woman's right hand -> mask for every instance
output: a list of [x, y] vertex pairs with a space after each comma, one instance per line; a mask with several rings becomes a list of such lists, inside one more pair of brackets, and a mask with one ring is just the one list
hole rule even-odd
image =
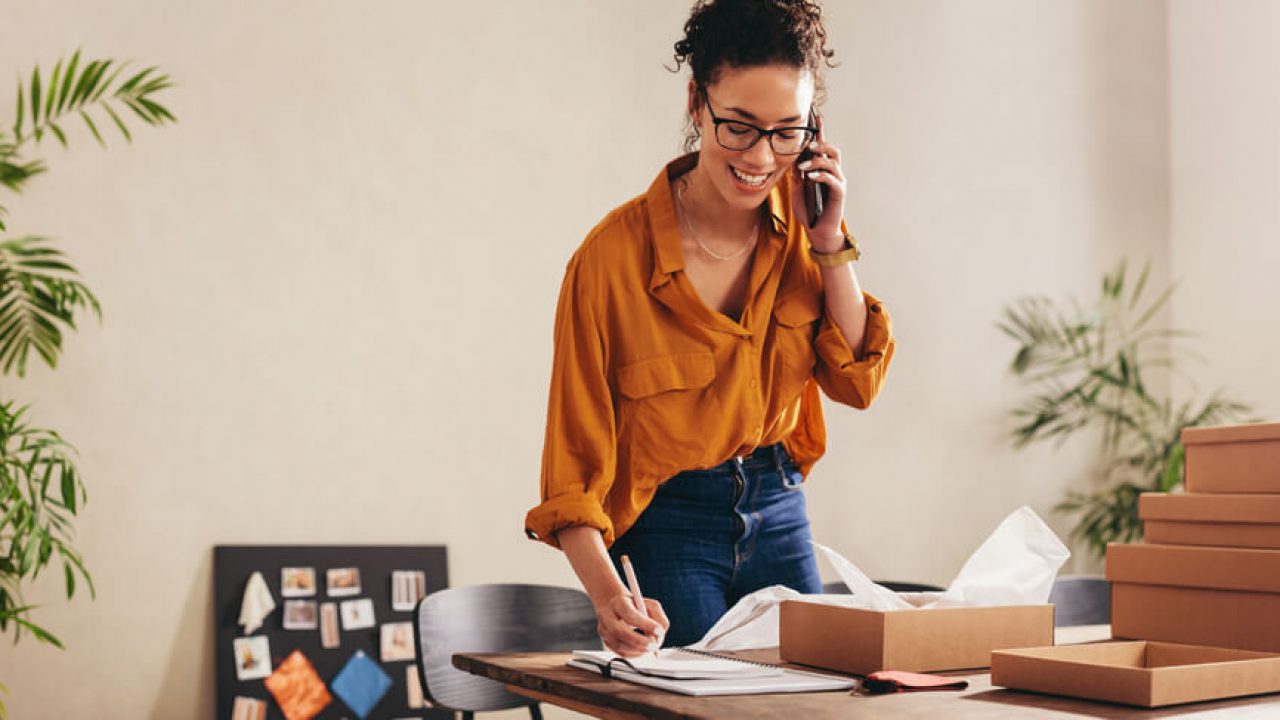
[[595, 607], [598, 620], [597, 632], [608, 649], [626, 658], [638, 657], [646, 653], [654, 644], [659, 648], [670, 624], [660, 603], [652, 598], [644, 600], [649, 617], [645, 617], [636, 610], [630, 594], [617, 594]]

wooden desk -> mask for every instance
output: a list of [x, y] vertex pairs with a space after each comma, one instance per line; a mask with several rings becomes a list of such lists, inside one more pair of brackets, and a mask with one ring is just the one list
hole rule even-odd
[[[453, 664], [462, 670], [503, 682], [512, 692], [600, 718], [719, 719], [747, 720], [773, 718], [804, 720], [827, 718], [861, 718], [975, 720], [1090, 718], [1102, 720], [1137, 718], [1150, 719], [1193, 715], [1198, 720], [1213, 718], [1247, 719], [1280, 718], [1280, 696], [1275, 695], [1150, 710], [992, 688], [988, 674], [950, 673], [970, 680], [968, 690], [865, 696], [841, 692], [707, 697], [684, 696], [600, 676], [564, 665], [568, 653], [534, 653], [500, 654], [465, 653], [454, 656]], [[777, 661], [777, 648], [739, 653], [756, 660]]]

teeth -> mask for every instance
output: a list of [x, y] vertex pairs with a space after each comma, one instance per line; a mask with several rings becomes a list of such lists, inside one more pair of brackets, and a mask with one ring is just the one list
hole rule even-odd
[[760, 175], [747, 175], [738, 170], [736, 167], [731, 166], [731, 169], [734, 175], [742, 182], [749, 185], [762, 185], [768, 177], [768, 174]]

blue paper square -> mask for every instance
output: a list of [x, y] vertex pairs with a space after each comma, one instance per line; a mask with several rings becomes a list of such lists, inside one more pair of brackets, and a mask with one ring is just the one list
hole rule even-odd
[[337, 674], [330, 685], [331, 690], [363, 720], [385, 695], [392, 684], [392, 680], [382, 668], [362, 651], [357, 651]]

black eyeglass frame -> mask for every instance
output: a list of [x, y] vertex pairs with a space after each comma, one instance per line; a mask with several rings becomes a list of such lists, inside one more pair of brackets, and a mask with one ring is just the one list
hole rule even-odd
[[[763, 137], [768, 137], [771, 151], [778, 155], [785, 156], [791, 156], [801, 154], [816, 138], [820, 129], [813, 126], [790, 126], [767, 130], [746, 121], [721, 118], [717, 116], [711, 106], [705, 88], [698, 88], [714, 126], [713, 133], [718, 144], [727, 150], [742, 152], [752, 149]], [[719, 135], [719, 130], [721, 126], [728, 123], [744, 126], [753, 130], [756, 134], [753, 140], [743, 148], [736, 148], [726, 145]], [[780, 152], [773, 144], [773, 136], [789, 131], [802, 131], [807, 133], [807, 138], [796, 152]], [[811, 124], [814, 122], [814, 111], [811, 107], [809, 115]]]

